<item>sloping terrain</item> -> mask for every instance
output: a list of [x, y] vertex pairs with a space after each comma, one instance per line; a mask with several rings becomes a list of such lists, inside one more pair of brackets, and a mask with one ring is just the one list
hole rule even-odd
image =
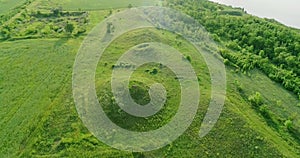
[[[174, 75], [169, 69], [163, 68], [158, 64], [148, 64], [138, 69], [132, 76], [130, 92], [137, 103], [145, 104], [150, 101], [147, 92], [150, 84], [155, 81], [164, 83], [169, 91], [169, 101], [164, 109], [160, 113], [149, 119], [143, 119], [130, 116], [119, 109], [112, 98], [111, 90], [109, 81], [113, 65], [120, 56], [132, 46], [145, 42], [162, 42], [175, 48], [187, 56], [195, 69], [198, 77], [201, 92], [199, 108], [195, 119], [187, 131], [174, 142], [161, 149], [149, 152], [139, 153], [125, 152], [114, 149], [101, 142], [88, 131], [78, 116], [74, 103], [72, 93], [72, 74], [74, 61], [79, 47], [87, 33], [98, 23], [108, 16], [119, 11], [113, 8], [126, 8], [130, 5], [144, 5], [133, 0], [120, 3], [113, 1], [108, 1], [100, 3], [85, 1], [84, 5], [79, 1], [51, 1], [37, 0], [28, 4], [17, 14], [5, 23], [8, 27], [0, 27], [1, 34], [0, 51], [0, 157], [289, 157], [293, 158], [300, 157], [300, 140], [299, 136], [300, 118], [300, 102], [293, 88], [282, 85], [281, 80], [275, 80], [256, 64], [251, 68], [242, 69], [244, 65], [233, 60], [250, 52], [252, 46], [247, 46], [247, 53], [243, 52], [239, 47], [245, 43], [240, 43], [232, 37], [222, 34], [222, 29], [211, 21], [203, 24], [218, 43], [225, 60], [227, 75], [227, 91], [226, 102], [220, 118], [211, 132], [203, 138], [199, 138], [198, 132], [210, 99], [210, 78], [207, 67], [203, 59], [191, 44], [177, 35], [167, 31], [154, 29], [142, 29], [129, 32], [114, 40], [106, 50], [97, 68], [96, 75], [96, 83], [98, 98], [103, 104], [105, 111], [114, 122], [124, 128], [139, 131], [149, 130], [158, 128], [168, 122], [176, 112], [178, 99], [178, 82], [174, 79]], [[265, 24], [291, 31], [293, 36], [299, 36], [299, 31], [271, 22], [250, 16], [239, 10], [214, 4], [206, 1], [198, 4], [191, 1], [175, 1], [163, 1], [170, 6], [187, 12], [201, 22], [214, 17], [231, 21], [238, 20], [242, 23], [244, 19], [261, 20]], [[288, 71], [293, 71], [298, 66], [289, 61], [290, 66], [281, 68]], [[275, 58], [267, 63], [277, 66], [275, 60], [280, 63], [286, 62]], [[50, 19], [54, 23], [58, 18], [60, 22], [58, 28], [50, 25]], [[82, 13], [88, 13], [85, 21], [80, 21]], [[292, 55], [299, 58], [299, 51]], [[30, 28], [38, 32], [27, 32]], [[257, 52], [258, 48], [253, 47], [253, 52]], [[35, 6], [40, 6], [39, 10], [34, 10]], [[253, 63], [253, 59], [249, 58], [249, 63]], [[201, 15], [196, 14], [200, 9]], [[14, 20], [23, 17], [20, 21]], [[294, 78], [300, 78], [297, 74]], [[30, 10], [35, 11], [33, 15]]]

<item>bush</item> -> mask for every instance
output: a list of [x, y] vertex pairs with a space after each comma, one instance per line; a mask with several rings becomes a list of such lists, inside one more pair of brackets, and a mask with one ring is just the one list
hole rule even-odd
[[156, 75], [158, 72], [158, 71], [155, 67], [151, 72], [152, 75]]
[[242, 92], [243, 90], [242, 84], [237, 80], [235, 80], [234, 83], [236, 87], [239, 92]]
[[286, 120], [284, 124], [284, 126], [289, 130], [290, 128], [291, 130], [293, 126], [293, 122], [290, 120]]
[[55, 8], [51, 9], [53, 15], [57, 17], [59, 17], [62, 11], [62, 7], [57, 7], [59, 8]]
[[258, 92], [256, 92], [256, 93], [249, 96], [248, 99], [251, 103], [253, 106], [257, 106], [257, 107], [262, 105], [263, 104], [263, 100], [260, 93]]
[[70, 23], [67, 23], [65, 27], [65, 31], [68, 33], [72, 33], [74, 29], [75, 29], [74, 24]]
[[186, 58], [190, 63], [191, 61], [192, 60], [190, 56], [187, 56]]

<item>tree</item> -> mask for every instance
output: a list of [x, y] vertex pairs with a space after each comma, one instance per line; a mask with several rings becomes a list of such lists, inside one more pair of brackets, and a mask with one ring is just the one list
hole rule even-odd
[[190, 56], [187, 56], [186, 58], [190, 63], [191, 61], [192, 60]]
[[2, 36], [3, 39], [9, 39], [11, 36], [10, 30], [9, 32], [7, 29], [4, 29], [0, 31], [0, 38]]
[[155, 75], [159, 72], [158, 71], [155, 67], [150, 73], [150, 74]]
[[62, 7], [57, 7], [59, 8], [55, 8], [51, 9], [52, 12], [54, 16], [58, 17], [60, 15], [62, 11]]
[[241, 48], [236, 41], [233, 41], [229, 42], [227, 45], [226, 43], [226, 47], [231, 48], [229, 49], [240, 51], [241, 49]]
[[75, 28], [73, 24], [71, 23], [67, 23], [65, 27], [65, 31], [68, 33], [72, 33]]
[[259, 54], [260, 55], [258, 56], [265, 57], [265, 51], [264, 50], [260, 50]]

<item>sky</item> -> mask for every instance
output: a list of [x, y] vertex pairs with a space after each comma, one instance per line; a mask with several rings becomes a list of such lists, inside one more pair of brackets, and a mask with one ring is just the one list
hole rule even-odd
[[300, 28], [300, 0], [209, 0], [216, 2], [229, 5], [245, 8], [246, 11], [251, 14], [261, 17], [263, 17], [275, 19], [280, 22], [286, 25], [291, 26], [296, 28]]

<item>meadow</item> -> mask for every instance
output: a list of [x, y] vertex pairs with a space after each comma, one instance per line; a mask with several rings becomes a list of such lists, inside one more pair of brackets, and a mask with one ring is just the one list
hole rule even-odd
[[104, 0], [91, 0], [87, 1], [83, 0], [65, 0], [67, 1], [53, 0], [54, 1], [41, 0], [39, 4], [40, 7], [47, 7], [60, 6], [69, 11], [88, 10], [99, 10], [108, 9], [125, 8], [129, 7], [146, 6], [152, 6], [159, 5], [161, 4], [161, 0], [142, 0], [144, 1], [138, 0], [121, 0], [123, 1], [117, 0], [108, 0], [110, 1]]
[[[0, 151], [0, 157], [129, 157], [137, 158], [146, 157], [288, 157], [295, 158], [300, 156], [300, 141], [298, 137], [300, 105], [297, 96], [279, 83], [274, 81], [257, 67], [243, 72], [238, 65], [225, 59], [227, 75], [227, 92], [225, 105], [219, 120], [210, 133], [203, 138], [199, 138], [199, 130], [210, 100], [211, 84], [208, 68], [203, 58], [193, 45], [179, 35], [164, 30], [152, 28], [134, 30], [126, 33], [114, 40], [105, 51], [99, 62], [96, 70], [95, 83], [98, 100], [103, 103], [102, 107], [110, 119], [123, 128], [134, 131], [146, 131], [156, 129], [169, 122], [176, 112], [180, 98], [179, 84], [171, 70], [156, 63], [146, 64], [136, 70], [133, 74], [130, 81], [130, 91], [133, 98], [137, 103], [144, 104], [149, 102], [148, 90], [150, 85], [155, 82], [163, 83], [168, 93], [166, 106], [157, 114], [146, 119], [131, 116], [120, 109], [116, 104], [111, 92], [110, 80], [112, 71], [118, 58], [131, 47], [144, 42], [160, 42], [171, 46], [182, 53], [195, 69], [201, 91], [200, 100], [196, 117], [187, 131], [172, 143], [160, 149], [141, 153], [122, 151], [112, 148], [98, 140], [83, 124], [77, 113], [72, 92], [72, 80], [73, 66], [79, 47], [89, 31], [96, 25], [110, 15], [128, 8], [129, 4], [133, 6], [163, 4], [161, 0], [154, 1], [126, 0], [122, 1], [112, 0], [108, 1], [102, 0], [85, 1], [81, 0], [70, 0], [58, 1], [36, 0], [24, 7], [28, 10], [23, 9], [11, 19], [4, 23], [14, 29], [15, 35], [0, 41]], [[62, 29], [69, 23], [74, 24], [75, 28], [71, 33], [66, 31], [58, 32], [51, 30], [45, 35], [40, 31], [49, 26], [49, 20], [54, 21], [58, 19]], [[211, 34], [221, 49], [227, 49], [233, 54], [237, 54], [237, 50], [232, 50], [227, 39], [216, 33]], [[226, 19], [242, 19], [245, 13], [231, 9], [225, 7], [230, 13], [222, 11], [220, 17]], [[163, 1], [173, 6], [180, 5], [182, 10], [189, 10], [192, 15], [196, 16], [198, 12], [186, 8], [193, 8], [183, 1], [175, 0]], [[211, 12], [204, 9], [218, 8], [222, 10], [222, 6], [204, 1], [204, 6], [198, 6], [208, 18], [212, 18]], [[1, 7], [18, 5], [22, 1], [0, 1], [0, 10], [7, 13]], [[39, 32], [30, 35], [23, 34], [36, 23], [40, 23], [41, 29], [33, 28]], [[86, 23], [75, 21], [82, 18], [81, 14], [87, 12]], [[53, 17], [53, 10], [61, 7], [59, 17]], [[79, 28], [87, 30], [79, 35], [76, 31]], [[20, 24], [15, 20], [23, 16], [24, 21]], [[259, 106], [254, 104], [253, 100], [258, 102]], [[36, 17], [38, 10], [41, 17]], [[76, 16], [70, 15], [76, 12]], [[32, 15], [30, 11], [35, 11]], [[213, 29], [208, 25], [208, 29]], [[0, 31], [4, 30], [0, 26]]]
[[[162, 70], [155, 76], [145, 73], [145, 69], [152, 69], [158, 65], [149, 65], [141, 68], [134, 74], [132, 83], [145, 90], [144, 85], [155, 80], [160, 81], [164, 80], [171, 93], [169, 107], [147, 121], [134, 118], [124, 114], [119, 115], [119, 111], [110, 101], [110, 92], [106, 82], [110, 75], [111, 66], [119, 55], [130, 46], [136, 44], [138, 38], [142, 38], [146, 34], [150, 35], [149, 41], [159, 39], [177, 47], [183, 52], [190, 55], [192, 59], [192, 63], [199, 75], [201, 91], [201, 99], [197, 116], [189, 129], [177, 140], [164, 148], [152, 152], [140, 153], [121, 152], [105, 145], [90, 134], [78, 117], [72, 97], [71, 80], [73, 62], [76, 55], [76, 51], [81, 40], [71, 39], [60, 40], [56, 39], [48, 40], [24, 40], [16, 42], [5, 42], [1, 44], [1, 63], [11, 63], [2, 65], [1, 70], [7, 79], [1, 80], [1, 86], [4, 91], [0, 94], [2, 99], [1, 122], [1, 137], [3, 141], [0, 154], [4, 156], [39, 157], [39, 156], [56, 157], [66, 156], [71, 157], [79, 157], [84, 156], [93, 157], [97, 156], [106, 157], [116, 156], [135, 157], [140, 155], [152, 157], [170, 156], [175, 157], [183, 154], [187, 156], [199, 156], [234, 155], [238, 154], [243, 156], [260, 155], [281, 155], [278, 149], [272, 146], [268, 136], [262, 137], [260, 132], [251, 129], [248, 120], [238, 115], [231, 106], [231, 102], [226, 103], [224, 111], [217, 125], [209, 135], [201, 140], [198, 136], [198, 130], [209, 99], [210, 86], [209, 75], [202, 75], [208, 72], [205, 63], [196, 61], [204, 61], [193, 48], [184, 39], [179, 39], [183, 44], [180, 48], [175, 44], [176, 35], [158, 30], [137, 30], [124, 35], [114, 42], [104, 53], [103, 60], [98, 64], [96, 82], [99, 100], [108, 100], [103, 105], [111, 119], [121, 126], [133, 130], [144, 130], [156, 128], [167, 122], [176, 110], [176, 82], [173, 77], [165, 76], [163, 72], [167, 74], [168, 70]], [[245, 101], [239, 104], [240, 109], [244, 106], [249, 107], [255, 121], [262, 121]], [[242, 99], [234, 93], [228, 98], [238, 100]], [[281, 138], [274, 134], [279, 143], [284, 144]], [[275, 132], [268, 128], [264, 129], [271, 134]], [[147, 83], [137, 84], [138, 79]], [[292, 154], [292, 152], [287, 152], [286, 154]], [[223, 141], [222, 145], [218, 142]], [[132, 120], [124, 122], [124, 120]]]
[[1, 0], [0, 3], [0, 15], [5, 13], [8, 12], [16, 7], [17, 7], [26, 1], [27, 0]]

